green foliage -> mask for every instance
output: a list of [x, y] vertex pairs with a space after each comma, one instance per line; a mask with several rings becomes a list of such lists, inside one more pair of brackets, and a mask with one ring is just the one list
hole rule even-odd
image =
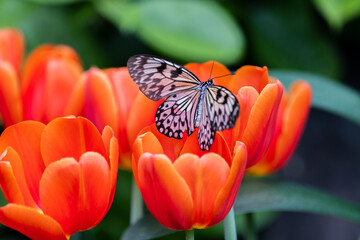
[[314, 4], [327, 21], [329, 25], [333, 28], [337, 30], [341, 29], [345, 23], [355, 18], [360, 16], [360, 0], [340, 0], [342, 1], [336, 0], [313, 0]]
[[270, 70], [270, 75], [275, 77], [279, 79], [284, 85], [288, 87], [294, 80], [301, 79], [305, 80], [309, 82], [313, 90], [313, 100], [312, 102], [313, 106], [321, 109], [327, 111], [334, 113], [360, 124], [360, 95], [357, 91], [331, 79], [320, 75], [307, 72], [286, 70]]
[[234, 205], [235, 213], [239, 214], [262, 211], [298, 211], [312, 213], [321, 214], [343, 218], [355, 222], [360, 223], [360, 207], [349, 202], [314, 188], [292, 183], [272, 181], [268, 178], [260, 179], [246, 179], [242, 184], [240, 188]]
[[216, 60], [226, 64], [234, 63], [242, 57], [244, 50], [244, 39], [242, 31], [233, 18], [220, 5], [213, 1], [167, 1], [161, 0], [128, 2], [107, 0], [97, 2], [96, 6], [100, 11], [104, 15], [121, 29], [133, 32], [155, 49], [163, 54], [186, 61], [199, 61]]
[[283, 1], [271, 2], [267, 1], [262, 3], [260, 8], [258, 3], [248, 6], [248, 12], [244, 13], [246, 17], [247, 33], [249, 38], [250, 52], [258, 65], [265, 65], [270, 68], [283, 68], [310, 71], [334, 78], [338, 78], [342, 70], [342, 66], [339, 54], [335, 44], [322, 30], [320, 25], [316, 22], [315, 17], [309, 5], [305, 2], [301, 0]]

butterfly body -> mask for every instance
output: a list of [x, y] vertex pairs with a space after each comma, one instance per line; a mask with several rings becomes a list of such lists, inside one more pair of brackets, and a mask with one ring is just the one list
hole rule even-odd
[[166, 98], [164, 102], [158, 107], [155, 117], [156, 126], [159, 131], [166, 136], [179, 139], [183, 138], [184, 130], [190, 136], [194, 131], [196, 126], [199, 128], [198, 139], [201, 150], [209, 150], [213, 143], [216, 131], [232, 128], [234, 126], [240, 110], [239, 104], [236, 98], [228, 89], [214, 84], [213, 79], [202, 82], [192, 73], [188, 70], [180, 65], [157, 57], [146, 55], [135, 55], [128, 60], [128, 67], [130, 75], [139, 86], [139, 89], [149, 98], [155, 101]]

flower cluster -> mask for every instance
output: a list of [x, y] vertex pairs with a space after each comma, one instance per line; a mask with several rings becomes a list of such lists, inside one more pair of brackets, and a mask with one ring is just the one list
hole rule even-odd
[[210, 75], [214, 78], [214, 84], [226, 87], [236, 96], [240, 106], [240, 114], [233, 128], [215, 134], [214, 142], [209, 151], [200, 151], [196, 132], [179, 140], [167, 137], [159, 133], [155, 125], [154, 116], [161, 101], [152, 101], [143, 94], [130, 76], [126, 67], [103, 69], [93, 67], [85, 72], [75, 50], [63, 45], [43, 45], [34, 50], [22, 64], [25, 42], [21, 33], [14, 29], [2, 29], [0, 33], [0, 115], [5, 129], [0, 138], [0, 186], [9, 204], [0, 208], [0, 222], [33, 238], [67, 239], [73, 233], [91, 228], [97, 225], [108, 211], [113, 199], [118, 169], [132, 170], [138, 187], [151, 214], [166, 227], [179, 230], [210, 227], [223, 220], [233, 205], [244, 174], [266, 175], [277, 171], [283, 167], [294, 152], [305, 125], [311, 102], [311, 86], [304, 81], [298, 81], [292, 85], [289, 92], [285, 92], [280, 81], [269, 77], [267, 67], [243, 66], [233, 74], [219, 62], [193, 63], [184, 65], [202, 81], [207, 81]]

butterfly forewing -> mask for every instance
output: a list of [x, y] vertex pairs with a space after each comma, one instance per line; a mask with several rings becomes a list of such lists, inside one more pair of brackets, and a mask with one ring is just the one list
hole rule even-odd
[[127, 64], [130, 75], [139, 86], [139, 89], [149, 98], [156, 101], [180, 92], [195, 89], [201, 83], [196, 76], [185, 68], [177, 64], [156, 57], [145, 55], [135, 55], [129, 59]]
[[194, 120], [195, 120], [196, 108], [198, 106], [199, 96], [199, 92], [195, 90], [191, 90], [189, 91], [184, 91], [170, 96], [158, 107], [155, 118], [157, 129], [162, 133], [167, 136], [179, 139], [183, 138], [183, 133], [186, 129], [189, 136], [193, 133], [195, 127]]

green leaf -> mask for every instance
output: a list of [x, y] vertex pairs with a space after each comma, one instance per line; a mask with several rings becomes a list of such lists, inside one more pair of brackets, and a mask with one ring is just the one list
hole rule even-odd
[[46, 4], [50, 5], [51, 4], [55, 5], [64, 4], [74, 3], [76, 2], [85, 1], [83, 0], [29, 0], [27, 1], [41, 4]]
[[342, 1], [336, 0], [313, 0], [314, 4], [332, 28], [339, 30], [338, 29], [342, 28], [345, 23], [359, 16], [360, 16], [360, 0], [340, 0]]
[[301, 71], [281, 70], [271, 70], [270, 75], [275, 77], [279, 79], [284, 85], [288, 87], [294, 80], [301, 79], [308, 81], [311, 85], [313, 90], [313, 100], [312, 102], [313, 106], [330, 112], [341, 116], [360, 124], [360, 96], [359, 92], [329, 78], [316, 74]]
[[301, 0], [285, 1], [271, 1], [262, 0], [260, 3], [254, 1], [245, 14], [245, 24], [248, 31], [249, 45], [252, 56], [258, 65], [265, 65], [271, 68], [276, 68], [293, 69], [314, 72], [331, 77], [337, 78], [341, 75], [342, 67], [342, 63], [337, 46], [333, 40], [328, 36], [319, 25], [318, 20], [310, 4], [306, 1]]
[[135, 240], [133, 239], [142, 240], [152, 239], [154, 238], [171, 234], [176, 232], [175, 230], [171, 230], [165, 227], [156, 220], [152, 215], [148, 214], [149, 215], [146, 215], [134, 224], [128, 228], [127, 229], [124, 233], [121, 238], [123, 240]]
[[349, 202], [316, 189], [292, 183], [271, 181], [270, 179], [248, 179], [243, 182], [239, 190], [237, 198], [234, 205], [235, 214], [242, 214], [251, 212], [266, 211], [296, 211], [321, 214], [333, 216], [360, 223], [360, 207]]
[[[26, 44], [26, 49], [28, 53], [37, 47], [42, 44], [65, 44], [70, 46], [76, 50], [84, 64], [85, 68], [95, 65], [100, 66], [102, 65], [109, 66], [108, 57], [105, 52], [104, 47], [99, 40], [103, 36], [98, 36], [97, 31], [93, 24], [97, 17], [91, 4], [86, 2], [79, 4], [68, 6], [69, 5], [53, 6], [33, 3], [29, 1], [19, 0], [14, 0], [10, 1], [4, 0], [0, 0], [0, 27], [14, 27], [19, 29], [24, 33]], [[87, 30], [91, 27], [92, 31]]]
[[106, 0], [95, 3], [100, 12], [122, 30], [134, 32], [148, 44], [161, 53], [165, 55], [170, 56], [186, 61], [199, 61], [216, 60], [226, 64], [230, 64], [236, 62], [243, 56], [245, 43], [242, 31], [230, 14], [220, 5], [214, 1], [168, 1], [160, 0], [129, 2]]

